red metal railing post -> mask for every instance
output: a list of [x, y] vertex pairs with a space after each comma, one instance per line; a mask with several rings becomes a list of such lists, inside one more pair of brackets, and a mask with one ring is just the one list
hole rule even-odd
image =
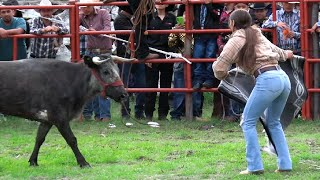
[[[303, 24], [300, 25], [302, 25], [302, 29], [303, 39], [302, 39], [304, 47], [304, 55], [306, 59], [305, 66], [305, 74], [304, 72], [305, 78], [305, 84], [307, 89], [310, 89], [310, 72], [311, 74], [310, 64], [308, 60], [309, 59], [309, 55], [308, 50], [309, 52], [308, 39], [308, 35], [304, 27], [308, 27], [308, 19], [307, 7], [308, 7], [306, 2], [304, 2], [302, 3], [303, 7], [303, 11], [305, 11], [306, 12], [302, 14], [304, 15], [301, 19]], [[311, 96], [310, 92], [305, 103], [305, 113], [304, 118], [307, 119], [311, 119], [311, 109], [310, 111], [311, 105], [311, 100], [312, 94]]]
[[[193, 5], [186, 1], [185, 4], [185, 29], [187, 30], [191, 30], [194, 16], [193, 11]], [[193, 118], [193, 109], [192, 92], [187, 92], [185, 98], [185, 111], [186, 119], [188, 120], [192, 120]], [[191, 78], [192, 68], [190, 64], [185, 63], [184, 68], [184, 72], [185, 86], [187, 89], [191, 89], [192, 87], [192, 80]], [[185, 39], [185, 51], [184, 55], [187, 57], [191, 57], [192, 52], [192, 45], [193, 47], [192, 40], [192, 34], [188, 33], [187, 33]]]
[[13, 45], [13, 60], [17, 60], [18, 58], [17, 59], [18, 55], [17, 52], [18, 54], [18, 38], [14, 36], [12, 37]]
[[71, 9], [70, 7], [69, 13], [70, 29], [71, 39], [70, 37], [71, 53], [71, 61], [79, 60], [77, 58], [77, 45], [76, 47], [78, 37], [76, 32], [76, 28], [77, 24], [76, 21], [78, 18], [77, 19], [75, 8], [76, 10], [75, 0], [70, 0], [69, 3], [71, 5], [73, 5]]

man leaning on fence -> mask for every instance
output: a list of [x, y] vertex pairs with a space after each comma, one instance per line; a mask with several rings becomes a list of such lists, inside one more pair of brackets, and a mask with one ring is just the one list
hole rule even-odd
[[[41, 17], [34, 18], [33, 21], [30, 31], [31, 34], [41, 35], [46, 34], [60, 34], [58, 35], [67, 34], [68, 32], [68, 28], [63, 24], [62, 20], [58, 17], [54, 17], [53, 15], [56, 10], [57, 12], [57, 9], [36, 9], [36, 11], [40, 13]], [[59, 48], [62, 43], [63, 39], [64, 38], [35, 38], [31, 47], [30, 57], [33, 58], [56, 58], [56, 55]], [[53, 4], [48, 0], [42, 0], [39, 5], [40, 6], [50, 6]], [[55, 20], [50, 20], [51, 18]], [[61, 21], [61, 23], [58, 22]]]
[[[80, 25], [84, 27], [83, 30], [86, 29], [86, 31], [111, 31], [111, 18], [109, 13], [104, 9], [100, 9], [99, 7], [89, 6], [80, 6]], [[111, 108], [111, 103], [110, 99], [106, 99], [98, 94], [92, 101], [87, 102], [83, 111], [83, 115], [85, 119], [90, 119], [93, 110], [95, 114], [95, 121], [109, 121], [111, 117], [110, 106]], [[91, 56], [98, 56], [102, 58], [106, 57], [110, 57], [111, 50], [112, 46], [112, 42], [109, 38], [98, 35], [87, 35], [87, 48], [85, 54]], [[96, 0], [81, 0], [80, 3], [94, 3]]]
[[[0, 22], [0, 61], [8, 61], [13, 60], [13, 41], [11, 37], [8, 37], [11, 35], [24, 34], [26, 30], [26, 23], [24, 19], [15, 17], [14, 18], [15, 10], [9, 9], [1, 9], [0, 12], [0, 17], [1, 15]], [[23, 38], [19, 38], [17, 44], [17, 59], [23, 59], [27, 57], [26, 46], [25, 40]], [[2, 6], [7, 6], [11, 5], [11, 3], [7, 1], [2, 4]]]

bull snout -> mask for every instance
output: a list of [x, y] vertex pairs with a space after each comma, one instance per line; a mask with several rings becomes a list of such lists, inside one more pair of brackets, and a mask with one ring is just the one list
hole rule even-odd
[[128, 94], [123, 85], [119, 86], [109, 86], [106, 90], [106, 95], [111, 98], [115, 100], [117, 102], [123, 102], [127, 100], [129, 95]]
[[123, 103], [127, 101], [129, 96], [130, 95], [126, 92], [124, 93], [120, 96], [120, 102]]

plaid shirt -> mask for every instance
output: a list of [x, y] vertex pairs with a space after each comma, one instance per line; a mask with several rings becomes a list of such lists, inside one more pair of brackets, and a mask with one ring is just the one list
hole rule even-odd
[[[32, 45], [31, 46], [31, 52], [30, 56], [32, 57], [39, 58], [55, 58], [56, 56], [57, 51], [60, 45], [62, 44], [63, 38], [35, 38]], [[43, 34], [40, 30], [46, 27], [43, 22], [41, 18], [37, 18], [33, 19], [32, 25], [30, 28], [30, 34], [34, 34], [39, 35]], [[69, 32], [68, 28], [61, 24], [57, 24], [53, 23], [52, 25], [54, 25], [60, 28], [60, 30], [56, 33], [59, 34], [66, 34]], [[57, 20], [62, 20], [58, 17], [56, 17]], [[49, 33], [52, 34], [54, 33]]]
[[[300, 30], [300, 12], [294, 9], [292, 12], [286, 12], [282, 9], [276, 11], [276, 21], [273, 21], [273, 18], [271, 14], [267, 21], [263, 23], [262, 28], [273, 28], [277, 27], [277, 43], [280, 48], [294, 50], [299, 52], [301, 50], [300, 39], [301, 35]], [[277, 26], [278, 21], [279, 22], [283, 22], [287, 24], [289, 26], [290, 30], [294, 32], [294, 38], [290, 38], [286, 39], [283, 34], [283, 29]]]
[[80, 55], [81, 57], [84, 56], [87, 48], [87, 36], [85, 35], [81, 35], [80, 38]]
[[[243, 29], [241, 29], [234, 32], [224, 47], [220, 55], [217, 59], [212, 65], [215, 77], [220, 80], [225, 78], [227, 76], [231, 66], [233, 63], [237, 63], [239, 60], [239, 53], [246, 41], [245, 32]], [[257, 32], [258, 40], [257, 44], [255, 45], [256, 57], [256, 61], [254, 65], [253, 65], [251, 69], [243, 69], [243, 67], [239, 67], [244, 71], [249, 74], [253, 74], [256, 70], [267, 65], [278, 64], [278, 61], [284, 61], [287, 59], [287, 55], [283, 49], [281, 49], [270, 42], [262, 33], [260, 29], [256, 28]]]

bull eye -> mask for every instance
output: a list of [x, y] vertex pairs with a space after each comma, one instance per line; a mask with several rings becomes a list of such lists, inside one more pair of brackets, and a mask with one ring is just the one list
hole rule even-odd
[[103, 71], [104, 76], [105, 75], [109, 75], [110, 74], [109, 71], [105, 70], [106, 71]]

